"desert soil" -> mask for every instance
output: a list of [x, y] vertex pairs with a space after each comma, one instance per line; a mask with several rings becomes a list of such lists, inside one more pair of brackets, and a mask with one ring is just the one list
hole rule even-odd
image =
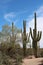
[[43, 65], [43, 58], [36, 58], [30, 59], [26, 58], [23, 60], [23, 64], [21, 65]]

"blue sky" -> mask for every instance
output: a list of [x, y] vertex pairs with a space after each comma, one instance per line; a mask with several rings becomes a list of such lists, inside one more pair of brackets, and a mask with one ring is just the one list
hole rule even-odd
[[12, 21], [13, 21], [18, 28], [21, 28], [22, 26], [22, 21], [27, 19], [28, 17], [29, 16], [36, 10], [41, 6], [43, 5], [43, 0], [0, 0], [0, 31], [2, 26], [2, 25], [7, 24], [7, 23], [11, 25]]
[[39, 31], [42, 31], [42, 37], [40, 42], [38, 43], [42, 43], [40, 45], [40, 47], [43, 47], [43, 0], [0, 0], [0, 32], [2, 28], [2, 25], [6, 24], [11, 25], [12, 22], [14, 22], [15, 26], [16, 26], [21, 29], [23, 26], [23, 20], [26, 20], [27, 24], [27, 32], [29, 32], [29, 28], [30, 26], [33, 30], [34, 22], [34, 12], [38, 13], [37, 14], [37, 22], [38, 20], [37, 24], [38, 22], [37, 27]]

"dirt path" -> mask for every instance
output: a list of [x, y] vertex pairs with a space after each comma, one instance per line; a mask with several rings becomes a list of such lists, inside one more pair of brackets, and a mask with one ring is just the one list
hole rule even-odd
[[[39, 65], [43, 62], [41, 62], [43, 59], [43, 58], [36, 58], [32, 59], [25, 59], [23, 60], [23, 64], [21, 65]], [[42, 63], [42, 65], [43, 65], [43, 64]]]

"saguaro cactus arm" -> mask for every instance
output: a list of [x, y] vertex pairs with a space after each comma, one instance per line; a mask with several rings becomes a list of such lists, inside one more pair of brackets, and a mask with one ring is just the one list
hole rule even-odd
[[30, 27], [30, 32], [32, 39], [34, 39], [32, 35], [32, 31]]
[[42, 34], [41, 30], [40, 32], [38, 31], [37, 41], [39, 41], [41, 38]]
[[30, 37], [30, 32], [29, 31], [28, 42]]
[[30, 36], [30, 31], [28, 36], [28, 32], [27, 35], [27, 43], [28, 43], [30, 39], [29, 40]]

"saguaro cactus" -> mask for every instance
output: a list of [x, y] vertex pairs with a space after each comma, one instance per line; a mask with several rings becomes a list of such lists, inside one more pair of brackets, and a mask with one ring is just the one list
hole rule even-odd
[[16, 39], [16, 35], [14, 35], [14, 23], [12, 21], [12, 31], [11, 42], [14, 43]]
[[33, 35], [32, 32], [31, 27], [30, 30], [31, 38], [32, 38], [33, 50], [35, 57], [37, 57], [37, 43], [41, 38], [41, 36], [42, 32], [40, 31], [39, 30], [37, 34], [37, 29], [36, 18], [36, 13], [34, 14], [35, 16], [35, 25], [34, 23]]
[[14, 23], [12, 21], [12, 36], [14, 36]]
[[[26, 21], [23, 21], [23, 32], [22, 36], [23, 46], [23, 50], [24, 54], [23, 52], [24, 56], [26, 56], [26, 43], [30, 41], [27, 39], [26, 28]], [[29, 34], [29, 36], [30, 36], [30, 35]]]

